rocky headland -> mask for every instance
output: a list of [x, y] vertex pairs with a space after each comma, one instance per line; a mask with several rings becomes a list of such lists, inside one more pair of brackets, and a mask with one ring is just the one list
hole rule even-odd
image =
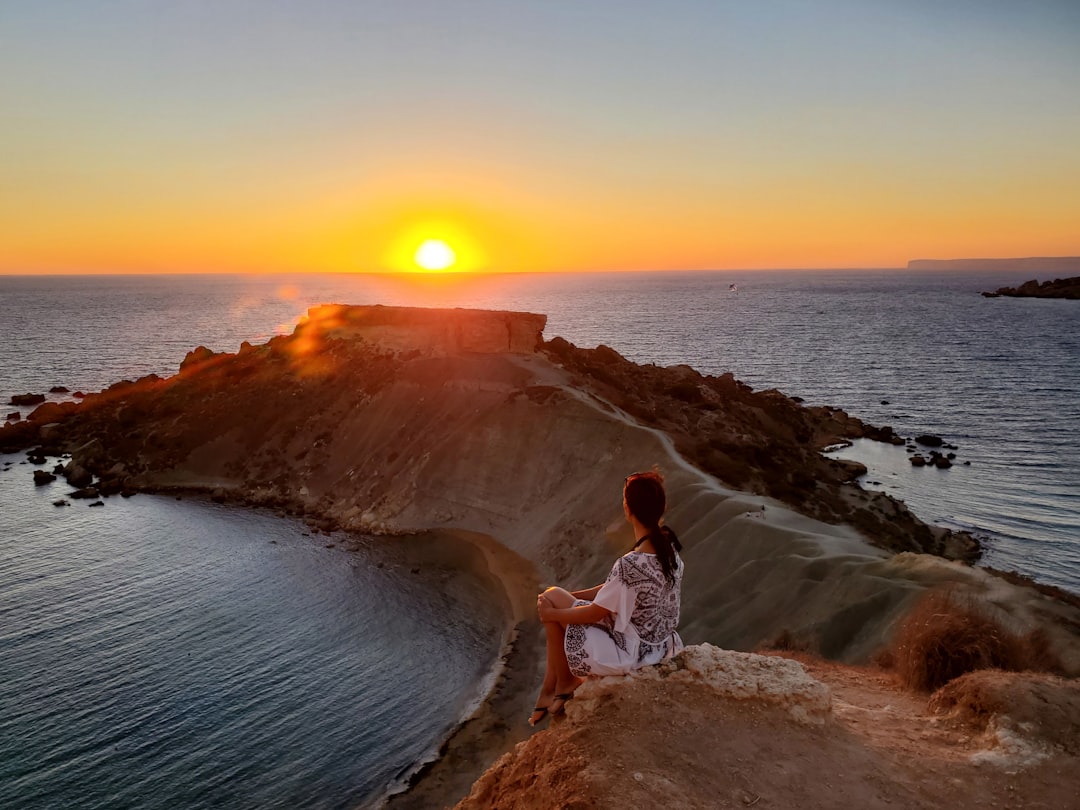
[[1009, 271], [1038, 273], [1046, 275], [1059, 275], [1080, 272], [1080, 256], [1072, 256], [1054, 257], [995, 258], [924, 259], [910, 260], [907, 266], [909, 270], [916, 270]]
[[[625, 474], [657, 465], [666, 473], [672, 507], [668, 519], [685, 543], [682, 635], [687, 642], [743, 651], [768, 647], [850, 664], [882, 663], [898, 627], [924, 595], [943, 586], [988, 609], [1017, 636], [1038, 636], [1045, 667], [1071, 678], [1080, 675], [1080, 606], [969, 566], [979, 550], [972, 538], [922, 524], [899, 500], [857, 486], [862, 467], [823, 457], [822, 448], [857, 437], [904, 444], [889, 427], [872, 427], [834, 408], [808, 407], [778, 391], [754, 391], [729, 375], [709, 376], [686, 366], [661, 367], [631, 363], [611, 348], [582, 349], [558, 338], [543, 339], [544, 316], [525, 313], [332, 306], [314, 307], [292, 334], [226, 354], [195, 348], [172, 377], [122, 381], [76, 402], [44, 402], [25, 418], [0, 428], [0, 451], [25, 451], [37, 466], [52, 463], [78, 496], [99, 499], [139, 492], [198, 491], [220, 501], [269, 507], [304, 517], [315, 529], [444, 538], [445, 545], [472, 542], [505, 589], [507, 623], [502, 670], [487, 702], [447, 741], [441, 758], [394, 805], [438, 807], [464, 796], [485, 768], [516, 744], [558, 746], [536, 741], [569, 732], [558, 726], [529, 740], [525, 724], [542, 664], [541, 633], [532, 611], [537, 588], [552, 582], [575, 588], [596, 584], [629, 543], [618, 497]], [[721, 701], [700, 722], [727, 723]], [[632, 689], [625, 691], [629, 713], [642, 710]], [[598, 715], [589, 728], [612, 722]]]
[[1060, 298], [1076, 300], [1080, 300], [1080, 276], [1068, 278], [1059, 278], [1041, 283], [1035, 279], [1030, 280], [1017, 287], [1002, 287], [993, 292], [983, 292], [982, 295], [989, 298], [1004, 297]]

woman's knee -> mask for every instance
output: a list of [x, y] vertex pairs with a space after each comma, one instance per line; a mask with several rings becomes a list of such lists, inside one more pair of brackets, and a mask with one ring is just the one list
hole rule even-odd
[[544, 597], [554, 608], [563, 609], [573, 606], [575, 599], [573, 595], [564, 589], [557, 587], [550, 587], [544, 591]]

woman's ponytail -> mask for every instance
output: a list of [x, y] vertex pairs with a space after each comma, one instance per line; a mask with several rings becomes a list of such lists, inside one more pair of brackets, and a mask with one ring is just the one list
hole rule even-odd
[[628, 511], [649, 530], [647, 535], [652, 541], [666, 579], [673, 585], [677, 563], [677, 553], [682, 547], [674, 532], [666, 526], [660, 526], [660, 520], [666, 509], [666, 495], [663, 485], [663, 479], [659, 472], [653, 471], [633, 474], [626, 479], [624, 490], [624, 498]]

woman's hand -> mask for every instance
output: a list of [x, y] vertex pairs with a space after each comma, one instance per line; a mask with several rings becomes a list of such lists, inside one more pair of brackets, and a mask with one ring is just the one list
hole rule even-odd
[[553, 613], [555, 609], [550, 603], [542, 592], [538, 595], [537, 604], [537, 608], [538, 616], [541, 622], [554, 621]]

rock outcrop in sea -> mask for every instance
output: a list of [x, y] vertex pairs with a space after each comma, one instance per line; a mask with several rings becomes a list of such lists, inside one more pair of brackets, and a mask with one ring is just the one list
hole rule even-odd
[[988, 298], [1007, 297], [1060, 298], [1076, 300], [1080, 298], [1080, 276], [1068, 278], [1059, 278], [1041, 283], [1035, 279], [1030, 280], [1017, 287], [1002, 287], [993, 292], [982, 292], [983, 296]]

